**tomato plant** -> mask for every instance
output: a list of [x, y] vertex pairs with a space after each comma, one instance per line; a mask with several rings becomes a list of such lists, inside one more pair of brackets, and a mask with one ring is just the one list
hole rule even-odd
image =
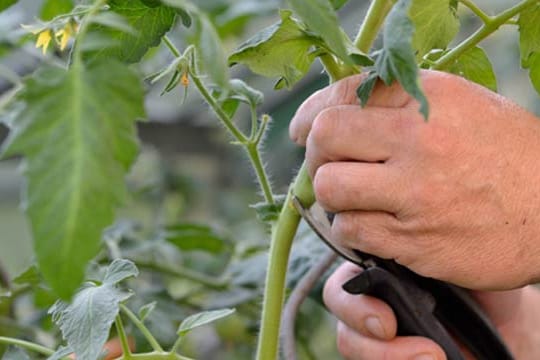
[[[124, 202], [129, 191], [125, 179], [140, 151], [135, 122], [145, 119], [145, 98], [159, 85], [164, 93], [175, 92], [185, 93], [197, 91], [251, 164], [263, 200], [252, 207], [270, 230], [266, 276], [256, 359], [274, 359], [278, 357], [280, 325], [287, 286], [286, 275], [291, 247], [301, 219], [291, 202], [294, 195], [307, 207], [316, 201], [305, 169], [301, 167], [285, 195], [276, 195], [260, 152], [272, 118], [261, 112], [263, 93], [238, 78], [232, 78], [229, 66], [246, 67], [252, 72], [275, 80], [275, 90], [291, 89], [306, 76], [314, 63], [320, 60], [330, 82], [365, 71], [370, 73], [357, 91], [360, 103], [365, 104], [377, 80], [389, 85], [397, 81], [419, 103], [419, 110], [429, 122], [429, 105], [417, 80], [419, 67], [452, 72], [496, 91], [496, 76], [486, 53], [478, 44], [504, 26], [514, 27], [519, 34], [521, 66], [528, 70], [531, 83], [540, 92], [540, 1], [522, 0], [491, 16], [470, 0], [372, 0], [353, 40], [342, 29], [337, 12], [347, 0], [288, 0], [279, 11], [276, 3], [260, 4], [255, 1], [221, 2], [217, 4], [184, 0], [139, 0], [43, 1], [39, 20], [1, 36], [0, 57], [34, 42], [41, 52], [35, 71], [22, 78], [7, 68], [12, 87], [1, 99], [2, 121], [9, 129], [9, 135], [2, 145], [2, 157], [23, 156], [25, 183], [23, 203], [32, 233], [36, 264], [14, 280], [3, 279], [0, 311], [10, 312], [21, 293], [32, 292], [50, 306], [59, 297], [49, 311], [65, 342], [53, 349], [1, 334], [0, 343], [19, 346], [8, 350], [3, 358], [27, 358], [21, 347], [56, 360], [74, 353], [81, 359], [98, 359], [113, 327], [126, 359], [184, 359], [178, 353], [185, 335], [194, 328], [232, 314], [234, 310], [213, 305], [197, 307], [212, 310], [172, 320], [180, 324], [174, 332], [171, 347], [165, 350], [145, 322], [158, 300], [141, 305], [138, 315], [125, 303], [131, 295], [127, 288], [140, 271], [180, 277], [229, 300], [228, 305], [256, 304], [259, 293], [249, 291], [260, 279], [246, 279], [250, 269], [244, 263], [251, 261], [260, 264], [260, 256], [238, 256], [238, 247], [209, 226], [184, 222], [160, 228], [160, 241], [146, 242], [129, 227], [113, 226], [116, 209]], [[218, 259], [218, 271], [227, 274], [222, 277], [210, 276], [203, 271], [180, 267], [161, 258], [172, 247], [179, 253], [199, 249]], [[251, 17], [271, 12], [280, 17], [276, 23], [260, 30], [232, 51], [229, 39], [241, 37]], [[148, 351], [132, 352], [124, 321], [129, 320], [149, 346]], [[460, 29], [460, 15], [478, 17], [481, 26], [461, 41], [454, 41]], [[324, 266], [313, 265], [307, 274], [317, 280], [335, 259], [326, 254], [318, 257]], [[293, 291], [289, 299], [295, 299], [285, 323], [285, 333], [290, 333], [297, 308], [304, 299]], [[6, 12], [18, 5], [16, 0], [0, 1], [0, 11]], [[149, 71], [152, 66], [160, 56], [168, 61], [160, 70]], [[244, 109], [250, 116], [247, 126], [235, 120]], [[315, 281], [298, 281], [299, 276], [293, 282], [310, 289]], [[303, 254], [299, 262], [310, 265], [311, 254]], [[288, 341], [286, 351], [293, 358], [294, 347]]]

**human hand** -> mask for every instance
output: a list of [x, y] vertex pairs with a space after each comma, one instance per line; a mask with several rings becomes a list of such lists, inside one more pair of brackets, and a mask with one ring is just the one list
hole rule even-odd
[[[441, 360], [446, 359], [444, 352], [436, 343], [427, 338], [412, 336], [396, 336], [397, 324], [393, 311], [387, 304], [380, 300], [369, 296], [349, 294], [341, 288], [342, 284], [356, 275], [362, 270], [349, 262], [340, 266], [328, 280], [324, 289], [324, 300], [328, 309], [338, 317], [337, 336], [338, 351], [347, 359], [352, 360], [358, 359], [367, 360], [373, 359], [418, 360]], [[538, 325], [540, 318], [540, 293], [536, 288], [527, 287], [516, 290], [497, 292], [472, 292], [474, 296], [483, 308], [514, 356], [516, 360], [540, 359], [540, 329]], [[464, 352], [466, 359], [474, 359], [471, 355]]]
[[501, 96], [457, 76], [434, 71], [421, 71], [421, 83], [430, 105], [430, 115], [427, 123], [420, 115], [417, 103], [396, 84], [388, 87], [378, 84], [367, 106], [361, 109], [355, 92], [363, 76], [353, 76], [338, 82], [314, 94], [300, 107], [290, 125], [290, 136], [298, 143], [306, 146], [306, 162], [313, 181], [317, 201], [328, 211], [335, 213], [331, 237], [341, 245], [385, 258], [390, 258], [420, 274], [475, 289], [507, 289], [523, 286], [540, 278], [540, 191], [536, 186], [540, 181], [540, 123], [538, 118]]

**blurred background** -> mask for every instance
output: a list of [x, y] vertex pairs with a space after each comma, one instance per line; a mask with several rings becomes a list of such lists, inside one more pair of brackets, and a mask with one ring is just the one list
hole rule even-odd
[[[155, 237], [155, 229], [163, 225], [189, 221], [208, 224], [225, 234], [233, 242], [245, 244], [246, 248], [265, 248], [269, 238], [265, 228], [256, 218], [254, 210], [248, 206], [261, 200], [248, 162], [240, 148], [229, 144], [230, 139], [193, 89], [188, 89], [186, 101], [182, 88], [160, 96], [164, 83], [147, 87], [148, 94], [146, 104], [148, 120], [137, 125], [142, 145], [141, 154], [128, 179], [131, 192], [129, 201], [119, 212], [115, 231], [135, 232], [142, 239]], [[250, 85], [266, 94], [262, 110], [273, 118], [265, 143], [264, 159], [272, 178], [275, 193], [284, 193], [303, 157], [303, 151], [292, 144], [287, 133], [288, 123], [300, 103], [314, 91], [326, 85], [328, 79], [321, 73], [322, 67], [317, 64], [306, 78], [290, 90], [273, 91], [274, 82], [254, 75], [240, 67], [232, 67], [233, 77], [242, 78]], [[32, 260], [31, 240], [27, 223], [21, 209], [21, 186], [24, 182], [19, 170], [19, 159], [0, 160], [0, 261], [11, 278], [26, 269]], [[35, 0], [22, 0], [0, 16], [0, 99], [12, 88], [11, 78], [31, 73], [40, 63], [61, 61], [62, 54], [48, 54], [45, 58], [30, 40], [21, 48], [13, 52], [13, 42], [24, 41], [25, 35], [19, 24], [33, 23], [40, 14], [42, 2]], [[277, 9], [286, 5], [277, 0], [198, 0], [197, 5], [209, 11], [227, 47], [228, 54], [243, 41], [262, 28], [277, 21]], [[505, 26], [497, 35], [480, 44], [491, 58], [498, 80], [499, 92], [535, 113], [540, 115], [540, 102], [530, 83], [526, 72], [519, 68], [518, 32], [515, 27]], [[353, 36], [369, 2], [365, 1], [352, 1], [339, 11], [346, 33]], [[306, 330], [303, 335], [331, 355], [334, 341], [327, 331], [310, 333], [308, 329], [317, 318], [308, 319], [314, 305], [308, 303], [302, 313]], [[138, 70], [145, 74], [150, 74], [168, 64], [172, 58], [165, 49], [155, 49], [145, 59]], [[491, 15], [514, 4], [514, 0], [477, 0], [478, 5]], [[456, 42], [467, 36], [480, 26], [480, 22], [471, 16], [462, 16], [462, 27]], [[183, 34], [177, 29], [171, 32], [170, 37], [181, 45]], [[7, 129], [0, 125], [0, 144], [7, 135]], [[237, 121], [247, 126], [250, 117], [247, 113]], [[260, 263], [252, 269], [265, 270]], [[460, 9], [460, 14], [466, 15], [467, 9]], [[161, 329], [165, 337], [166, 329]]]

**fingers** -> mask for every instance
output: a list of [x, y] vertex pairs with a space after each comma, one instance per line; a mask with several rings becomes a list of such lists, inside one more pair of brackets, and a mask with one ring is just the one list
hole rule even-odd
[[352, 295], [344, 291], [341, 286], [357, 274], [361, 270], [357, 265], [346, 263], [339, 267], [327, 281], [325, 286], [323, 295], [325, 303], [329, 310], [339, 319], [360, 334], [381, 339], [389, 340], [395, 337], [397, 329], [397, 323], [392, 309], [384, 302], [373, 297], [361, 295]]
[[419, 337], [396, 337], [397, 323], [393, 311], [387, 304], [380, 300], [369, 296], [348, 294], [341, 288], [342, 284], [358, 274], [361, 270], [357, 265], [346, 263], [338, 268], [326, 283], [323, 294], [326, 305], [340, 320], [338, 327], [337, 342], [340, 353], [347, 359], [356, 360], [400, 359], [423, 360], [442, 360], [446, 358], [441, 348], [430, 339]]
[[391, 214], [383, 212], [365, 211], [347, 211], [338, 213], [334, 217], [330, 235], [333, 241], [343, 247], [354, 249], [386, 259], [396, 259], [397, 262], [402, 258], [417, 250], [414, 246], [406, 242], [399, 232], [400, 224], [399, 220]]
[[339, 352], [348, 360], [377, 360], [382, 359], [405, 360], [444, 360], [446, 357], [443, 351], [436, 343], [429, 339], [421, 337], [398, 337], [385, 341], [372, 338], [363, 335], [355, 331], [340, 321], [338, 327], [337, 343]]
[[[327, 108], [342, 105], [358, 105], [357, 89], [361, 82], [366, 78], [367, 74], [364, 73], [346, 78], [318, 91], [309, 97], [299, 108], [290, 124], [289, 131], [291, 139], [301, 145], [305, 145], [307, 137], [313, 121], [320, 112]], [[396, 83], [388, 87], [381, 83], [378, 83], [375, 88], [369, 101], [368, 106], [387, 108], [397, 108], [404, 107], [411, 102], [411, 97]]]
[[327, 108], [317, 115], [313, 122], [306, 141], [307, 147], [306, 157], [308, 161], [308, 169], [312, 176], [318, 166], [325, 162], [330, 161], [348, 160], [353, 159], [358, 161], [373, 162], [380, 162], [388, 160], [391, 156], [396, 144], [403, 135], [403, 131], [407, 121], [402, 110], [394, 109], [364, 108], [352, 105], [341, 105]]
[[340, 212], [354, 210], [364, 210], [382, 211], [397, 214], [404, 207], [407, 200], [404, 189], [405, 184], [402, 173], [401, 176], [397, 170], [385, 164], [378, 164], [358, 162], [331, 162], [323, 165], [318, 168], [313, 179], [314, 190], [317, 200], [326, 211], [333, 212]]

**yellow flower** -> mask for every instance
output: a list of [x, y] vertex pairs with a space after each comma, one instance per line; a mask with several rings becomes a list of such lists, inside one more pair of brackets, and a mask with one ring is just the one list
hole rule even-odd
[[55, 35], [58, 38], [60, 38], [60, 48], [62, 51], [66, 48], [68, 43], [70, 39], [77, 30], [76, 24], [74, 25], [70, 20], [64, 27], [64, 28], [56, 32]]
[[36, 48], [38, 48], [42, 47], [42, 51], [45, 56], [48, 47], [52, 39], [52, 34], [51, 30], [47, 29], [44, 30], [38, 33], [38, 35], [36, 43]]

